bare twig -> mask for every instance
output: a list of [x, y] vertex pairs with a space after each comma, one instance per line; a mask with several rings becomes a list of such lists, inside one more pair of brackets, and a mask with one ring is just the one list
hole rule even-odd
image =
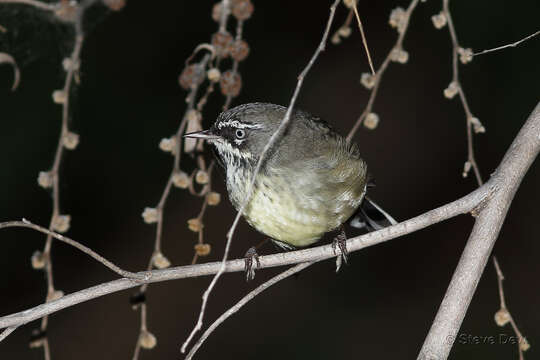
[[32, 6], [42, 10], [53, 11], [57, 8], [57, 4], [51, 4], [40, 1], [34, 0], [0, 0], [0, 5], [1, 3], [8, 4], [22, 4]]
[[480, 190], [490, 183], [495, 186], [495, 191], [474, 210], [478, 214], [473, 229], [437, 314], [418, 357], [419, 360], [436, 359], [446, 359], [455, 339], [497, 237], [511, 202], [523, 177], [540, 150], [540, 103], [539, 102], [531, 115], [514, 140], [499, 166], [488, 183], [480, 187]]
[[524, 42], [540, 34], [540, 30], [522, 39], [510, 44], [508, 44], [494, 48], [489, 49], [485, 50], [472, 54], [472, 56], [477, 56], [496, 51], [511, 47], [515, 47]]
[[[459, 68], [458, 59], [460, 47], [455, 29], [449, 9], [449, 0], [443, 0], [443, 13], [445, 16], [448, 23], [448, 28], [452, 43], [453, 49], [452, 57], [453, 79], [452, 83], [456, 86], [461, 101], [466, 115], [467, 142], [468, 158], [468, 163], [473, 170], [479, 187], [483, 183], [481, 174], [479, 168], [475, 159], [473, 139], [473, 120], [476, 119], [471, 112], [463, 89], [459, 79]], [[466, 165], [464, 173], [465, 177], [468, 172], [468, 166]]]
[[134, 279], [142, 279], [141, 273], [134, 273], [122, 269], [87, 247], [72, 239], [38, 225], [34, 224], [27, 220], [23, 219], [23, 221], [0, 222], [0, 229], [14, 227], [25, 228], [29, 228], [45, 234], [60, 241], [72, 246], [93, 258], [114, 272], [123, 277]]
[[383, 75], [391, 61], [393, 53], [402, 49], [402, 45], [407, 32], [411, 15], [418, 4], [419, 0], [412, 0], [407, 9], [404, 15], [404, 20], [401, 28], [398, 32], [399, 34], [395, 44], [389, 52], [374, 76], [374, 82], [368, 102], [364, 110], [358, 118], [347, 136], [347, 142], [350, 142], [358, 130], [360, 126], [368, 114], [371, 113]]
[[[523, 352], [528, 349], [529, 345], [526, 339], [522, 334], [519, 329], [506, 305], [505, 296], [504, 292], [503, 285], [504, 276], [501, 270], [497, 260], [494, 255], [493, 261], [497, 276], [498, 283], [498, 287], [500, 302], [500, 310], [496, 313], [495, 318], [497, 325], [502, 326], [509, 322], [512, 328], [518, 339], [517, 346], [518, 346], [519, 358], [520, 360], [524, 360]], [[500, 319], [497, 317], [500, 316]]]
[[17, 326], [12, 326], [5, 329], [5, 330], [0, 333], [0, 342], [6, 338], [8, 336], [19, 327]]
[[193, 358], [194, 355], [204, 342], [215, 330], [218, 327], [231, 316], [238, 311], [251, 300], [268, 288], [280, 281], [296, 273], [297, 273], [313, 264], [315, 262], [306, 262], [297, 265], [277, 275], [260, 285], [249, 293], [233, 306], [224, 313], [213, 323], [209, 327], [195, 344], [187, 355], [185, 360], [189, 360]]
[[227, 240], [220, 269], [213, 279], [203, 295], [201, 308], [196, 325], [182, 346], [181, 351], [184, 353], [195, 333], [201, 329], [208, 298], [213, 288], [220, 277], [224, 272], [226, 268], [226, 263], [233, 235], [239, 220], [252, 195], [254, 184], [258, 174], [266, 158], [268, 152], [276, 142], [288, 125], [290, 121], [292, 111], [296, 102], [299, 92], [303, 83], [304, 78], [311, 68], [319, 55], [325, 48], [329, 31], [333, 21], [336, 8], [340, 0], [335, 0], [330, 9], [330, 14], [320, 43], [307, 65], [298, 77], [297, 84], [285, 115], [278, 128], [271, 137], [262, 152], [247, 189], [246, 195], [230, 229], [227, 234]]
[[14, 91], [16, 90], [20, 82], [20, 71], [14, 58], [10, 55], [9, 54], [0, 52], [0, 64], [6, 63], [11, 65], [13, 67], [14, 75], [14, 79], [11, 90]]
[[362, 40], [366, 54], [369, 64], [372, 75], [375, 75], [375, 72], [372, 60], [368, 46], [362, 23], [357, 9], [357, 3], [356, 1], [352, 1], [352, 5], [361, 35]]

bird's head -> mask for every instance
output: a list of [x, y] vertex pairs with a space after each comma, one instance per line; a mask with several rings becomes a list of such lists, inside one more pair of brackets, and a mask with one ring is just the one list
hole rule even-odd
[[242, 164], [247, 165], [254, 166], [257, 162], [264, 148], [272, 135], [277, 129], [286, 112], [286, 108], [278, 105], [263, 103], [252, 103], [241, 105], [220, 114], [212, 127], [207, 130], [186, 134], [185, 137], [198, 138], [204, 139], [215, 147], [216, 154], [219, 158], [225, 167]]

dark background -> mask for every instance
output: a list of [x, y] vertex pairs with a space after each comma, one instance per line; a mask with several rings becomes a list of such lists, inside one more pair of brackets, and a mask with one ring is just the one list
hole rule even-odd
[[[61, 208], [72, 216], [71, 236], [124, 268], [136, 271], [144, 268], [152, 251], [155, 227], [144, 223], [140, 215], [145, 206], [156, 205], [169, 174], [172, 158], [158, 149], [159, 139], [173, 134], [183, 113], [185, 92], [176, 83], [184, 62], [196, 45], [207, 41], [218, 26], [210, 17], [213, 1], [133, 1], [121, 12], [108, 14], [96, 9], [82, 54], [82, 80], [74, 107], [72, 128], [82, 136], [79, 148], [66, 154], [61, 171]], [[473, 218], [465, 215], [351, 255], [351, 263], [336, 276], [333, 261], [322, 262], [266, 291], [220, 327], [200, 350], [197, 359], [234, 358], [250, 359], [415, 358], [429, 329], [472, 227]], [[401, 221], [465, 195], [477, 186], [473, 177], [460, 177], [466, 155], [465, 117], [459, 99], [446, 100], [441, 93], [451, 80], [451, 47], [447, 27], [436, 31], [429, 17], [440, 11], [441, 2], [432, 0], [418, 5], [403, 47], [411, 54], [407, 65], [392, 63], [385, 74], [374, 109], [382, 119], [376, 131], [361, 129], [355, 138], [378, 183], [371, 196]], [[24, 6], [0, 5], [0, 23], [11, 31], [2, 38], [0, 51], [11, 52], [21, 64], [22, 82], [15, 94], [10, 92], [12, 73], [8, 66], [0, 66], [0, 221], [26, 218], [46, 226], [51, 212], [50, 194], [36, 185], [38, 172], [50, 168], [60, 126], [60, 106], [52, 103], [51, 92], [62, 86], [61, 59], [70, 52], [69, 31], [46, 16]], [[288, 105], [297, 77], [317, 46], [328, 14], [329, 1], [255, 1], [255, 14], [245, 25], [245, 37], [252, 49], [249, 58], [241, 65], [244, 87], [234, 105], [258, 100]], [[519, 46], [476, 58], [461, 68], [462, 80], [472, 111], [487, 127], [487, 133], [475, 137], [478, 162], [485, 180], [492, 173], [519, 129], [540, 98], [540, 37]], [[540, 167], [535, 161], [516, 195], [494, 251], [505, 274], [508, 306], [532, 347], [525, 356], [537, 359], [540, 340], [540, 295], [538, 288], [540, 240]], [[138, 336], [139, 315], [129, 307], [129, 290], [80, 304], [51, 315], [49, 331], [52, 359], [130, 359]], [[353, 35], [338, 46], [329, 44], [306, 79], [298, 105], [328, 120], [345, 135], [367, 103], [368, 91], [359, 84], [360, 73], [369, 71], [358, 32], [353, 26]], [[461, 45], [480, 50], [512, 42], [538, 30], [539, 2], [531, 1], [455, 1], [451, 8]], [[148, 295], [149, 328], [158, 338], [157, 348], [142, 351], [141, 359], [179, 359], [180, 346], [194, 325], [200, 308], [200, 297], [211, 278], [207, 277], [151, 285]], [[43, 246], [45, 236], [28, 230], [12, 229], [0, 231], [0, 316], [41, 304], [45, 295], [44, 275], [30, 267], [30, 255]], [[198, 214], [201, 200], [175, 188], [167, 204], [164, 229], [164, 253], [177, 265], [190, 263], [197, 235], [187, 229], [186, 221]], [[67, 245], [53, 243], [55, 287], [69, 293], [116, 278], [109, 270]], [[489, 262], [459, 333], [481, 336], [513, 335], [509, 326], [498, 328], [492, 317], [499, 307], [495, 271]], [[398, 35], [387, 23], [390, 10], [397, 6], [408, 7], [408, 1], [371, 1], [358, 4], [376, 67], [381, 63]], [[254, 283], [246, 284], [241, 273], [223, 275], [210, 300], [205, 326], [257, 285], [282, 269], [260, 270]], [[222, 177], [216, 173], [214, 182], [224, 201], [207, 212], [205, 237], [214, 249], [204, 261], [220, 260], [226, 232], [236, 214], [226, 197]], [[518, 359], [515, 344], [480, 345], [455, 343], [450, 359]], [[43, 359], [42, 350], [28, 349], [28, 339], [37, 322], [21, 327], [0, 344], [1, 359]], [[238, 257], [264, 237], [242, 222], [232, 248], [232, 257]], [[216, 94], [204, 111], [205, 125], [212, 124], [224, 99]], [[338, 10], [334, 30], [342, 23], [347, 13], [342, 5]], [[192, 170], [194, 163], [184, 156], [184, 169]], [[271, 246], [261, 249], [262, 254], [276, 251]]]

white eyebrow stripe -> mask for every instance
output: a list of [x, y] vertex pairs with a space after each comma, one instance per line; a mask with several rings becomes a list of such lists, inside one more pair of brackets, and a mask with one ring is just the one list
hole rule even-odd
[[243, 128], [252, 129], [260, 129], [263, 127], [259, 124], [250, 124], [242, 123], [236, 120], [230, 120], [226, 121], [222, 121], [217, 124], [218, 129], [222, 129], [224, 127], [232, 127], [240, 129], [245, 129]]

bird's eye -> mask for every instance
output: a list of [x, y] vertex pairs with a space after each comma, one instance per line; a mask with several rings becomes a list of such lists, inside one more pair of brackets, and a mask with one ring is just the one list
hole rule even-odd
[[238, 139], [242, 139], [244, 138], [246, 134], [244, 130], [242, 129], [237, 129], [235, 132], [236, 138]]

